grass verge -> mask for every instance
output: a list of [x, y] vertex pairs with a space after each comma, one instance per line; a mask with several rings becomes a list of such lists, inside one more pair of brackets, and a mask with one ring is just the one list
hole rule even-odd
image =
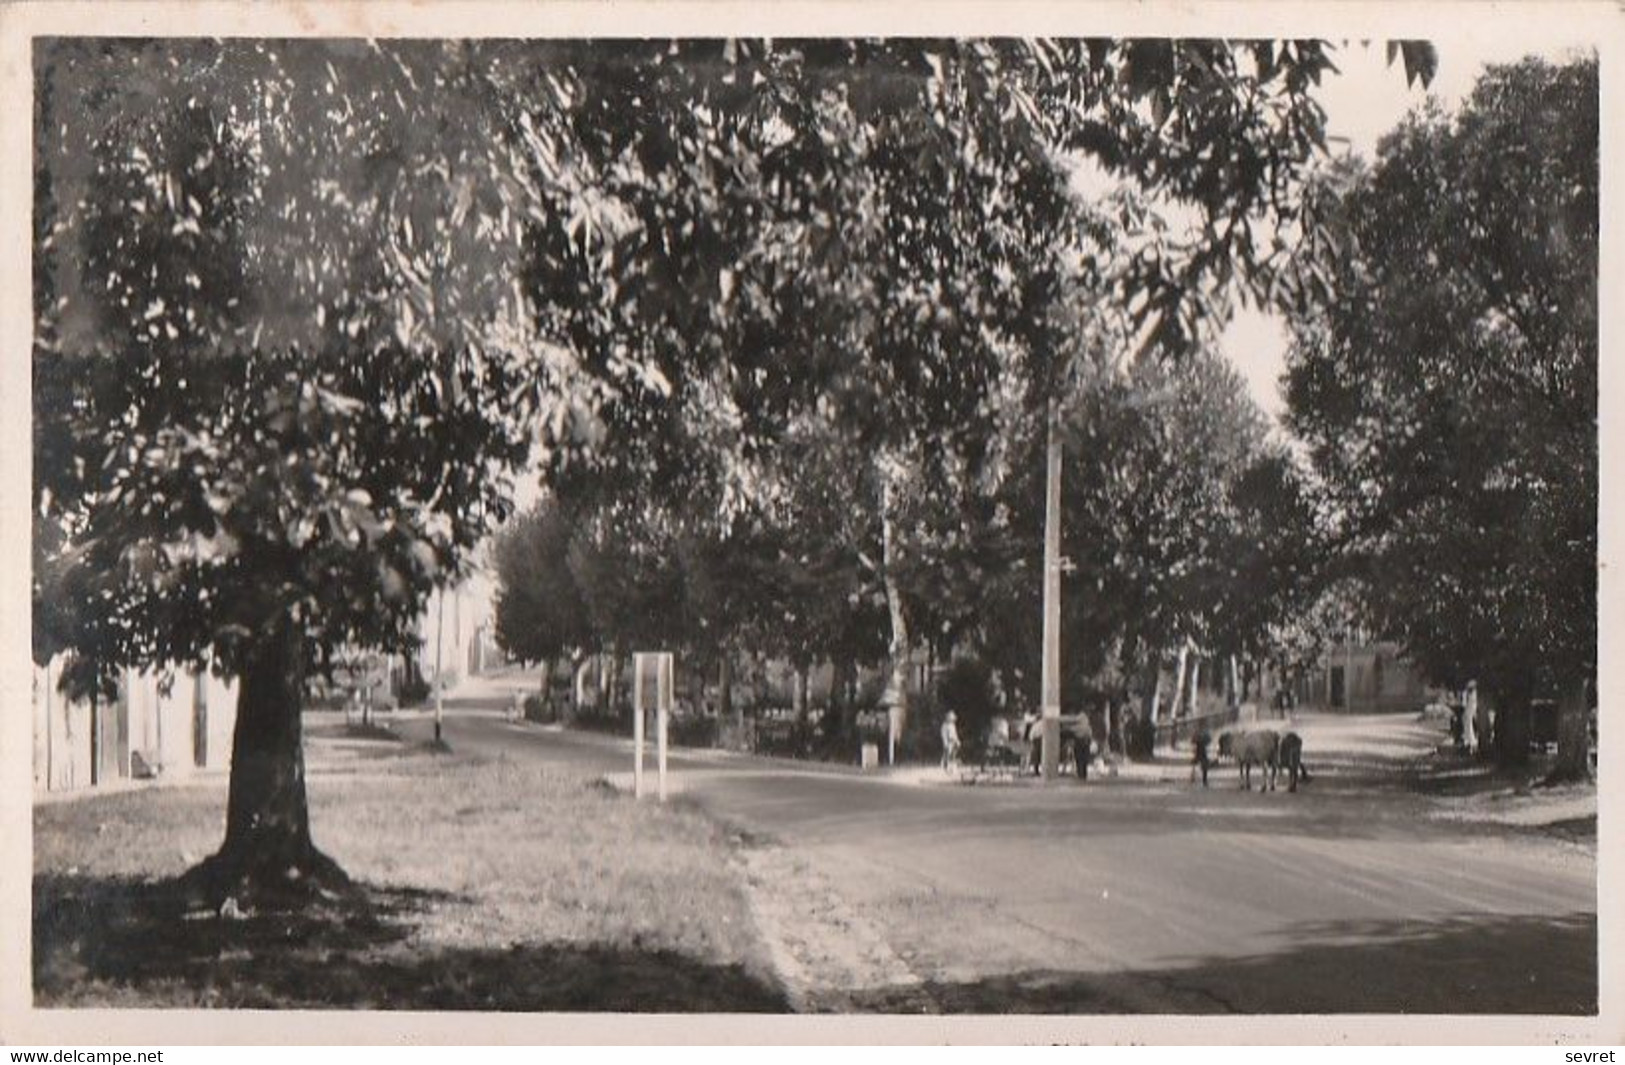
[[316, 841], [365, 887], [364, 903], [234, 918], [188, 910], [172, 879], [219, 845], [225, 798], [221, 787], [153, 789], [36, 807], [32, 974], [37, 1006], [681, 1011], [776, 1011], [786, 1008], [754, 926], [723, 831], [693, 809], [644, 806], [579, 779], [505, 761], [419, 754], [313, 765], [309, 784]]

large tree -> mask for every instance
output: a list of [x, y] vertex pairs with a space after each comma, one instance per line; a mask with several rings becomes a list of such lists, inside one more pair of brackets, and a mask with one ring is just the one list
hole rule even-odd
[[550, 686], [550, 666], [564, 656], [575, 662], [600, 646], [570, 564], [570, 550], [577, 523], [553, 500], [548, 499], [504, 525], [493, 544], [493, 562], [498, 585], [494, 607], [495, 633], [498, 643], [513, 659], [541, 664], [544, 697]]
[[1594, 58], [1557, 66], [1533, 59], [1488, 70], [1456, 116], [1423, 111], [1382, 141], [1375, 166], [1346, 175], [1333, 200], [1350, 252], [1334, 280], [1334, 296], [1298, 318], [1290, 361], [1290, 422], [1308, 444], [1331, 497], [1342, 541], [1364, 572], [1379, 619], [1435, 681], [1455, 686], [1476, 678], [1505, 715], [1505, 756], [1520, 760], [1528, 753], [1519, 714], [1533, 696], [1556, 696], [1562, 705], [1562, 772], [1584, 771], [1586, 690], [1596, 670], [1598, 71]]
[[518, 263], [520, 204], [505, 192], [501, 118], [489, 104], [495, 72], [466, 46], [431, 44], [61, 40], [37, 46], [36, 291], [52, 294], [40, 307], [33, 358], [36, 538], [62, 541], [36, 586], [36, 617], [49, 618], [53, 587], [72, 589], [69, 684], [106, 691], [123, 668], [213, 668], [240, 679], [225, 841], [198, 877], [215, 894], [343, 884], [343, 874], [312, 845], [306, 805], [299, 714], [306, 679], [344, 648], [408, 649], [427, 594], [458, 572], [488, 526], [508, 511], [506, 470], [524, 461], [542, 395], [526, 316], [507, 279]]

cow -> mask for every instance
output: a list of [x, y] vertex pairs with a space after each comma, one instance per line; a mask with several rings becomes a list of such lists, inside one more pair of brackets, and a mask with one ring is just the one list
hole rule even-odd
[[1287, 771], [1289, 778], [1289, 792], [1295, 792], [1299, 782], [1308, 783], [1311, 779], [1308, 769], [1302, 760], [1303, 742], [1301, 736], [1294, 732], [1287, 732], [1281, 737], [1278, 753], [1278, 767]]
[[1272, 729], [1251, 731], [1226, 731], [1219, 736], [1218, 752], [1220, 757], [1234, 757], [1237, 761], [1243, 790], [1251, 790], [1251, 767], [1256, 763], [1261, 769], [1261, 790], [1274, 790], [1279, 757], [1280, 735]]

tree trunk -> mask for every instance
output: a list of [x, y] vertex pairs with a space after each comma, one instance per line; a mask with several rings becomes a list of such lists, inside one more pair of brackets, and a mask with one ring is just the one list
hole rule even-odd
[[1478, 696], [1470, 691], [1460, 693], [1463, 700], [1463, 740], [1465, 751], [1483, 757], [1483, 750], [1479, 736], [1477, 717]]
[[843, 743], [848, 744], [855, 739], [856, 729], [855, 700], [851, 691], [853, 678], [856, 672], [856, 666], [850, 658], [838, 658], [833, 661], [830, 703], [836, 722], [835, 736]]
[[885, 593], [890, 616], [889, 675], [883, 702], [889, 711], [889, 733], [893, 741], [900, 740], [906, 727], [909, 707], [907, 676], [911, 644], [901, 591], [895, 576], [900, 559], [896, 542], [897, 536], [894, 517], [895, 499], [895, 473], [886, 470], [883, 474], [882, 507], [882, 564]]
[[1159, 659], [1154, 653], [1147, 669], [1149, 675], [1148, 682], [1144, 690], [1142, 705], [1142, 716], [1147, 725], [1152, 727], [1156, 726], [1161, 703], [1161, 672]]
[[230, 897], [258, 902], [349, 886], [349, 880], [336, 864], [316, 849], [310, 836], [301, 732], [301, 711], [305, 676], [300, 633], [290, 618], [283, 618], [242, 667], [233, 743], [224, 843], [219, 852], [191, 873], [201, 882], [211, 903]]
[[192, 674], [192, 766], [198, 769], [208, 766], [208, 687], [208, 667], [200, 672]]
[[733, 703], [732, 682], [732, 661], [730, 653], [724, 648], [721, 655], [718, 678], [718, 713], [721, 718], [733, 717], [736, 741], [742, 743], [744, 732], [743, 704], [736, 710]]
[[[1505, 690], [1497, 689], [1494, 722], [1489, 728], [1489, 740], [1497, 764], [1504, 767], [1522, 766], [1528, 763], [1530, 703], [1531, 689], [1529, 683], [1516, 683]], [[1484, 704], [1480, 702], [1480, 714], [1484, 713]]]
[[582, 712], [586, 701], [585, 696], [589, 669], [593, 661], [593, 657], [577, 652], [572, 655], [571, 705], [572, 715], [579, 716]]
[[1582, 677], [1571, 682], [1558, 704], [1557, 757], [1548, 779], [1551, 784], [1590, 779], [1588, 713], [1589, 705], [1587, 680]]
[[1171, 720], [1177, 720], [1181, 715], [1182, 702], [1186, 685], [1189, 655], [1188, 645], [1182, 645], [1179, 651], [1176, 672], [1176, 681], [1169, 705]]
[[89, 703], [90, 711], [90, 785], [95, 786], [101, 783], [101, 771], [103, 739], [103, 726], [99, 694], [93, 686], [90, 695]]
[[809, 677], [810, 667], [804, 663], [797, 663], [794, 668], [794, 678], [792, 692], [792, 703], [795, 719], [799, 725], [805, 725], [809, 709], [808, 700]]
[[608, 652], [600, 654], [598, 662], [598, 671], [599, 691], [598, 696], [599, 712], [613, 718], [616, 713], [614, 682], [616, 666], [616, 653], [612, 647]]
[[1504, 709], [1498, 713], [1496, 736], [1499, 763], [1505, 766], [1524, 766], [1529, 762], [1530, 721], [1531, 710], [1527, 700], [1522, 700], [1508, 711]]
[[1473, 698], [1474, 706], [1467, 711], [1473, 716], [1477, 742], [1477, 752], [1480, 760], [1488, 760], [1492, 754], [1492, 744], [1493, 740], [1489, 706], [1480, 694]]
[[[555, 711], [551, 697], [551, 682], [554, 670], [554, 659], [544, 657], [539, 663], [538, 691], [537, 696], [540, 708], [540, 720], [562, 720], [563, 716]], [[524, 698], [516, 693], [518, 700], [518, 713], [521, 718], [527, 718]]]

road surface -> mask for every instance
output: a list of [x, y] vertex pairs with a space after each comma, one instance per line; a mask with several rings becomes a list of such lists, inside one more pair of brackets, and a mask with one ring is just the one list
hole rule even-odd
[[[1440, 819], [1437, 801], [1332, 768], [1297, 794], [1240, 792], [1233, 770], [1217, 773], [1209, 791], [1185, 783], [1103, 780], [1052, 786], [918, 786], [710, 752], [678, 752], [671, 762], [684, 794], [750, 837], [773, 841], [798, 857], [920, 981], [936, 1009], [975, 1011], [1333, 1013], [1592, 1013], [1597, 1004], [1595, 851], [1533, 832]], [[627, 741], [506, 721], [453, 707], [446, 730], [454, 749], [549, 764], [588, 775], [629, 769]], [[887, 1008], [893, 988], [854, 988], [852, 1003]], [[473, 699], [463, 709], [501, 705]]]

